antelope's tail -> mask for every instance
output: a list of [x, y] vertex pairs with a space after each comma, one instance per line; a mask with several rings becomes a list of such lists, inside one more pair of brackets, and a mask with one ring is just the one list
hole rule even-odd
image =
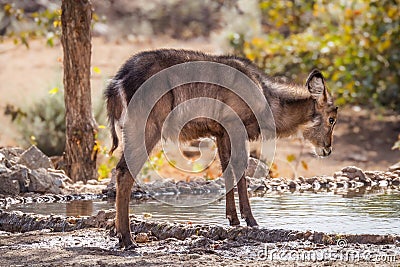
[[124, 106], [122, 100], [121, 93], [122, 87], [121, 80], [112, 79], [106, 89], [104, 93], [106, 100], [107, 112], [108, 120], [111, 132], [112, 140], [112, 145], [111, 149], [109, 153], [111, 155], [117, 149], [119, 145], [119, 141], [118, 136], [116, 130], [116, 123], [121, 117], [123, 110]]

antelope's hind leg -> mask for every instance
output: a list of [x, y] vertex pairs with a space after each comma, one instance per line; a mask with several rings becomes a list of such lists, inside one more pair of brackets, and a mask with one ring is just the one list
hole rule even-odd
[[[161, 137], [160, 132], [157, 127], [150, 127], [151, 123], [148, 123], [146, 127], [146, 138], [145, 142], [147, 153], [144, 151], [140, 151], [137, 149], [132, 152], [134, 156], [134, 162], [130, 163], [129, 170], [126, 162], [124, 154], [122, 156], [116, 168], [117, 170], [117, 178], [116, 215], [116, 230], [120, 243], [121, 247], [130, 248], [138, 247], [132, 240], [130, 232], [129, 210], [129, 206], [131, 191], [134, 182], [133, 175], [136, 178], [148, 158], [148, 154], [150, 154], [156, 144], [157, 144]], [[131, 146], [134, 148], [141, 148], [139, 144], [135, 143]], [[132, 142], [138, 142], [135, 138]]]
[[117, 236], [119, 240], [120, 247], [128, 249], [137, 247], [131, 237], [130, 229], [129, 212], [129, 206], [131, 191], [132, 187], [134, 183], [134, 179], [130, 173], [126, 163], [124, 155], [123, 154], [116, 168], [117, 172], [116, 183], [116, 218], [115, 223]]

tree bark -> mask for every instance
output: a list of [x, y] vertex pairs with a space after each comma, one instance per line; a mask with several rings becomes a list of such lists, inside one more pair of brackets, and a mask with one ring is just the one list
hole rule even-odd
[[86, 181], [96, 177], [96, 155], [95, 144], [96, 124], [92, 115], [91, 96], [90, 78], [91, 46], [91, 30], [92, 8], [90, 0], [62, 0], [61, 10], [62, 9], [61, 21], [62, 25], [62, 33], [61, 40], [63, 48], [64, 60], [63, 59], [64, 73], [63, 81], [64, 85], [66, 114], [66, 129], [65, 170], [68, 176], [74, 181]]

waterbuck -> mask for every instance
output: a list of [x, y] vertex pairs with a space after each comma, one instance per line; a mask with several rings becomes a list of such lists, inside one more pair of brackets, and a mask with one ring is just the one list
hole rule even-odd
[[[333, 129], [336, 123], [337, 109], [334, 105], [332, 97], [326, 87], [324, 78], [320, 71], [314, 70], [310, 73], [304, 86], [286, 82], [282, 79], [269, 77], [249, 60], [233, 56], [222, 56], [210, 55], [199, 52], [183, 50], [164, 49], [138, 53], [127, 60], [110, 82], [105, 92], [108, 116], [113, 143], [111, 153], [120, 145], [116, 130], [116, 124], [124, 130], [124, 135], [129, 134], [124, 127], [124, 118], [130, 101], [141, 86], [152, 76], [174, 65], [190, 62], [212, 62], [226, 65], [239, 71], [251, 79], [265, 98], [274, 117], [277, 137], [285, 137], [301, 132], [304, 138], [312, 143], [318, 156], [325, 157], [331, 154]], [[230, 106], [238, 115], [246, 129], [249, 140], [256, 140], [260, 134], [260, 128], [251, 108], [236, 94], [221, 86], [207, 83], [193, 83], [174, 88], [157, 101], [145, 123], [146, 148], [149, 153], [161, 139], [161, 131], [163, 124], [167, 117], [179, 104], [194, 98], [205, 97], [218, 100]], [[129, 205], [131, 189], [135, 178], [147, 159], [147, 154], [134, 155], [135, 159], [134, 168], [129, 168], [123, 152], [122, 157], [117, 165], [116, 232], [122, 247], [131, 248], [137, 246], [131, 239], [129, 220]], [[180, 140], [187, 141], [210, 136], [215, 137], [222, 169], [226, 169], [231, 156], [231, 140], [225, 128], [215, 120], [200, 118], [187, 123], [179, 134]], [[242, 175], [237, 182], [237, 187], [241, 217], [245, 220], [248, 226], [258, 226], [250, 207], [245, 180]], [[226, 186], [229, 190], [226, 194], [226, 216], [232, 226], [240, 224], [236, 211], [233, 188]]]

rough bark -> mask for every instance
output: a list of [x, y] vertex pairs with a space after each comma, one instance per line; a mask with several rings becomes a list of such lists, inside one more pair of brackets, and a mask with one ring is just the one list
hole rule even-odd
[[96, 128], [92, 113], [91, 101], [90, 72], [91, 50], [91, 32], [92, 6], [90, 0], [63, 0], [61, 20], [62, 24], [62, 35], [61, 40], [63, 48], [64, 58], [63, 64], [64, 66], [64, 81], [66, 116], [66, 127], [65, 170], [68, 176], [75, 181], [86, 181], [95, 177], [96, 169], [96, 161], [95, 138]]

